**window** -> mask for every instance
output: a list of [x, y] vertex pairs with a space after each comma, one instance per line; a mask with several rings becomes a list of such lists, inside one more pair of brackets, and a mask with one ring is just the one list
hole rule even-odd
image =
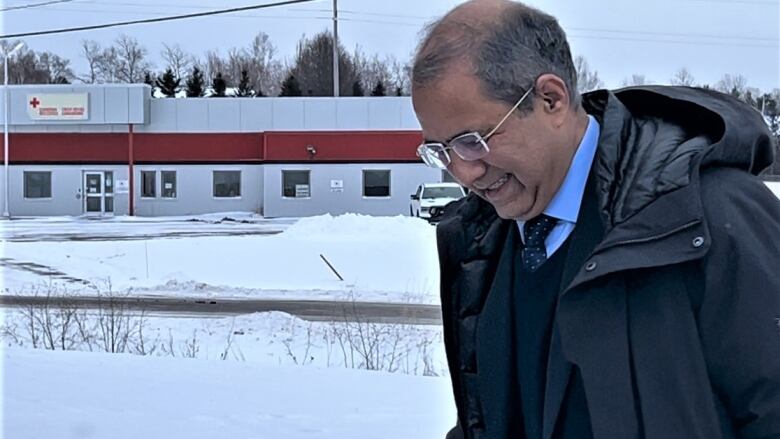
[[458, 199], [464, 196], [464, 194], [461, 188], [457, 186], [431, 186], [424, 189], [423, 195], [422, 199], [428, 199], [447, 198]]
[[113, 200], [113, 171], [105, 171], [104, 174], [104, 212], [113, 212], [114, 205]]
[[108, 171], [104, 172], [104, 194], [109, 195], [109, 194], [113, 196], [113, 172], [111, 171]]
[[141, 197], [146, 198], [156, 198], [156, 171], [141, 171]]
[[363, 170], [363, 197], [390, 197], [390, 170]]
[[176, 171], [161, 171], [161, 198], [176, 198]]
[[310, 171], [282, 171], [282, 181], [283, 191], [282, 196], [288, 198], [308, 198], [311, 196], [310, 189]]
[[241, 171], [213, 171], [213, 193], [214, 197], [224, 198], [241, 197]]
[[24, 172], [24, 198], [51, 198], [51, 172]]

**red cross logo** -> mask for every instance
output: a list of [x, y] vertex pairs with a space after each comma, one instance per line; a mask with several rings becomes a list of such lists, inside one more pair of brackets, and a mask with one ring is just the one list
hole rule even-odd
[[33, 97], [31, 101], [28, 103], [35, 109], [37, 109], [37, 106], [40, 105], [41, 102], [36, 98], [38, 97]]

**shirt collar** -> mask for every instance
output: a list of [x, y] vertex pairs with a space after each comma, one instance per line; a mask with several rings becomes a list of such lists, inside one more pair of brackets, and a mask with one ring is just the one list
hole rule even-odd
[[[543, 213], [557, 219], [571, 223], [576, 223], [579, 213], [588, 177], [597, 149], [600, 132], [600, 126], [593, 116], [588, 115], [589, 123], [576, 151], [566, 176], [560, 188]], [[521, 232], [524, 221], [518, 220]]]

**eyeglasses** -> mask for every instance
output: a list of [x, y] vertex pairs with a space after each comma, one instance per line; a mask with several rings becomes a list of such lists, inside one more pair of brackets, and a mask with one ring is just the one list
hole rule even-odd
[[509, 111], [498, 123], [495, 127], [484, 136], [477, 132], [471, 132], [459, 135], [445, 142], [426, 142], [417, 147], [417, 155], [422, 158], [425, 164], [431, 167], [445, 169], [451, 163], [451, 159], [448, 150], [452, 150], [462, 159], [466, 161], [471, 161], [478, 160], [486, 156], [490, 151], [487, 143], [488, 139], [492, 136], [521, 104], [532, 91], [534, 87], [530, 87], [525, 93]]

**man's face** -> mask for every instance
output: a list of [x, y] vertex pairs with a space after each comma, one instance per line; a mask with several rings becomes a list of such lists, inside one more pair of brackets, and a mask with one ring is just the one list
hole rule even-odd
[[[472, 161], [464, 161], [453, 151], [448, 151], [451, 159], [448, 170], [456, 180], [492, 204], [500, 217], [507, 219], [530, 219], [542, 213], [559, 188], [567, 172], [571, 156], [567, 152], [559, 118], [545, 111], [545, 101], [533, 92], [534, 111], [524, 116], [517, 112], [510, 116], [487, 141], [490, 151], [483, 159]], [[417, 87], [413, 90], [413, 104], [426, 141], [446, 142], [453, 137], [468, 131], [476, 131], [483, 135], [493, 129], [512, 106], [485, 96], [478, 79], [465, 73], [449, 73], [433, 86]]]

